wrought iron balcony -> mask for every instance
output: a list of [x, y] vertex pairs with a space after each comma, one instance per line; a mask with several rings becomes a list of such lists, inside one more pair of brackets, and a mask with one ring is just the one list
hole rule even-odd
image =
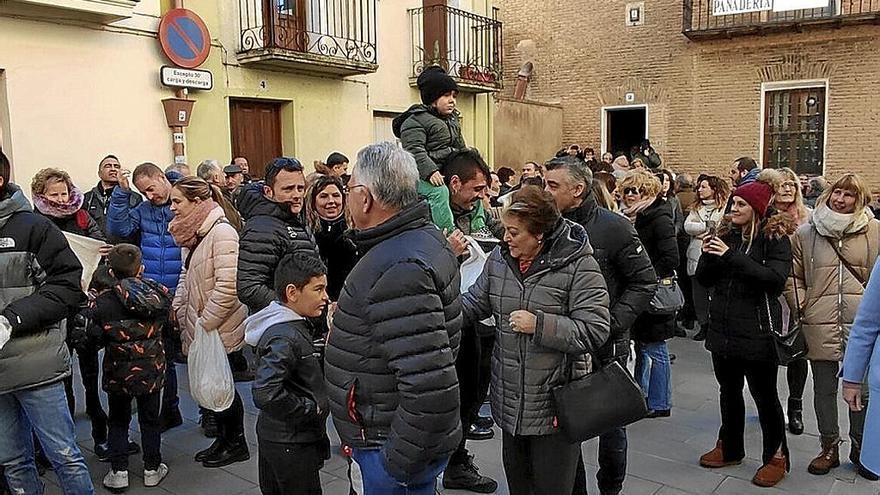
[[808, 28], [837, 27], [854, 24], [867, 24], [880, 22], [880, 0], [829, 0], [826, 7], [775, 12], [771, 9], [760, 11], [722, 15], [714, 15], [715, 3], [724, 0], [683, 0], [683, 34], [693, 40], [720, 38], [788, 31], [801, 31]]
[[464, 91], [481, 92], [496, 92], [502, 88], [502, 23], [498, 20], [447, 6], [443, 3], [410, 10], [412, 41], [412, 58], [413, 68], [410, 79], [411, 85], [415, 85], [416, 79], [424, 68], [434, 65], [442, 66]]
[[345, 76], [375, 72], [377, 68], [376, 0], [240, 0], [241, 44], [238, 59], [241, 64], [272, 68], [281, 68]]

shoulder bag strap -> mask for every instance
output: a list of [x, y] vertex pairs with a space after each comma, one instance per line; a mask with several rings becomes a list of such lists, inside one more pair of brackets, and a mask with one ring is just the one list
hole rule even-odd
[[866, 287], [866, 283], [854, 268], [844, 257], [835, 244], [832, 240], [826, 237], [822, 236], [828, 243], [832, 248], [836, 254], [840, 261], [844, 266], [855, 278], [859, 282], [863, 289]]

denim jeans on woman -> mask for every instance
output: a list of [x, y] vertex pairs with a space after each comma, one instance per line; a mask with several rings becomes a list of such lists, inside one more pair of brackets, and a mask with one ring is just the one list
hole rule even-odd
[[448, 459], [437, 460], [426, 466], [422, 473], [414, 478], [410, 483], [403, 483], [395, 479], [389, 474], [384, 466], [384, 461], [382, 451], [378, 449], [353, 449], [352, 457], [360, 469], [363, 480], [364, 495], [435, 495], [436, 479], [447, 465]]
[[667, 345], [665, 341], [650, 343], [636, 342], [636, 359], [634, 375], [646, 396], [648, 409], [656, 411], [663, 411], [671, 409], [671, 375], [670, 360]]
[[52, 464], [64, 495], [89, 495], [95, 492], [86, 463], [76, 442], [75, 426], [69, 412], [63, 383], [59, 382], [48, 385], [0, 395], [0, 465], [5, 466], [5, 475], [11, 492], [30, 494], [43, 493], [43, 485], [38, 475], [34, 459], [33, 430]]

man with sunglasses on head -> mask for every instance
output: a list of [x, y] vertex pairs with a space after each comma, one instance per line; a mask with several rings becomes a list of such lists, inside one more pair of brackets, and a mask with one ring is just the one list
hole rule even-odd
[[264, 182], [255, 182], [244, 187], [238, 199], [239, 212], [246, 223], [240, 237], [240, 247], [238, 263], [237, 282], [239, 298], [253, 314], [268, 306], [275, 298], [274, 285], [274, 273], [282, 257], [297, 250], [306, 250], [317, 254], [316, 240], [304, 221], [304, 202], [306, 182], [302, 164], [296, 158], [278, 157], [267, 166]]

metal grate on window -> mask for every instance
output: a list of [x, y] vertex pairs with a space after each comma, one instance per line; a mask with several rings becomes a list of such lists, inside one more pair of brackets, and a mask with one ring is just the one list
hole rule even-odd
[[825, 104], [826, 92], [824, 87], [770, 91], [765, 93], [765, 127], [763, 161], [765, 166], [775, 168], [788, 167], [800, 174], [819, 175], [823, 174], [825, 117]]

